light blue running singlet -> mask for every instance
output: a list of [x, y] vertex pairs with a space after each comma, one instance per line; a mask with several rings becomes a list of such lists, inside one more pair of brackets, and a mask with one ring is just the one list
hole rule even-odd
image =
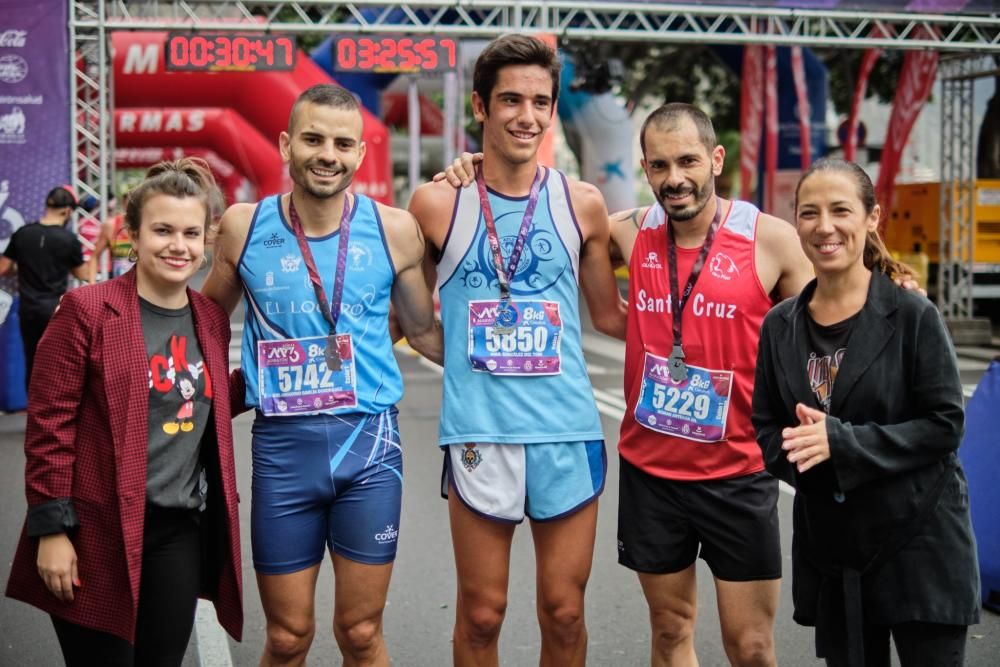
[[[257, 206], [238, 267], [244, 286], [246, 317], [242, 342], [242, 366], [246, 380], [246, 404], [261, 409], [260, 374], [257, 356], [258, 342], [325, 337], [330, 329], [320, 311], [297, 240], [280, 206], [280, 196], [263, 199]], [[393, 353], [387, 323], [391, 289], [396, 276], [375, 202], [362, 195], [354, 195], [343, 297], [337, 332], [352, 335], [357, 399], [357, 406], [316, 410], [323, 413], [359, 412], [376, 415], [391, 407], [401, 398], [403, 391], [402, 378]], [[308, 239], [327, 298], [331, 295], [336, 268], [339, 231], [324, 237]], [[322, 383], [324, 366], [318, 364], [319, 373], [286, 374], [282, 379], [294, 392], [307, 393], [310, 384]]]
[[[520, 316], [516, 331], [505, 338], [491, 336], [489, 306], [499, 298], [499, 288], [476, 186], [459, 190], [448, 234], [438, 266], [438, 282], [445, 339], [444, 385], [439, 434], [440, 445], [474, 442], [510, 443], [521, 444], [603, 440], [603, 433], [583, 355], [581, 343], [578, 276], [582, 236], [569, 199], [568, 185], [562, 173], [546, 168], [539, 198], [518, 266], [511, 279], [511, 294]], [[505, 263], [509, 257], [527, 206], [527, 197], [508, 197], [490, 190], [489, 196]], [[478, 359], [475, 370], [470, 357]]]

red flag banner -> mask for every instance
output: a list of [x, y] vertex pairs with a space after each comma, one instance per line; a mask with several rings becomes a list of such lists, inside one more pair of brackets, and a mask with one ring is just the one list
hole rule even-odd
[[[847, 124], [847, 131], [844, 146], [844, 158], [849, 161], [855, 161], [857, 145], [860, 107], [866, 93], [868, 81], [875, 65], [882, 53], [882, 49], [869, 49], [865, 52], [860, 66]], [[880, 27], [872, 31], [872, 37], [882, 37], [884, 32]]]
[[773, 212], [775, 207], [774, 194], [775, 176], [777, 169], [778, 135], [777, 80], [777, 66], [776, 47], [768, 44], [765, 48], [766, 57], [765, 76], [765, 92], [766, 110], [765, 133], [765, 189], [764, 208], [765, 212]]
[[933, 87], [939, 55], [936, 51], [910, 51], [905, 55], [884, 143], [878, 180], [876, 187], [876, 195], [881, 206], [883, 224], [891, 208], [895, 179], [899, 170], [902, 154], [913, 126]]
[[743, 199], [750, 200], [753, 192], [753, 179], [758, 167], [764, 112], [764, 101], [760, 93], [763, 88], [764, 78], [764, 51], [762, 46], [748, 45], [744, 47], [741, 82], [741, 136], [740, 151], [741, 195]]
[[801, 167], [804, 172], [811, 163], [811, 113], [809, 103], [807, 83], [805, 73], [804, 60], [801, 47], [796, 46], [791, 48], [791, 66], [794, 82], [797, 101], [800, 136]]

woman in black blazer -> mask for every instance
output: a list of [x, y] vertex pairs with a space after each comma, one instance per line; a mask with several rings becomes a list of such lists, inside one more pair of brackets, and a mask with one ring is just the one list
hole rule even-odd
[[978, 622], [979, 584], [975, 544], [970, 521], [966, 480], [956, 454], [963, 431], [963, 398], [955, 353], [938, 311], [928, 299], [897, 287], [890, 277], [904, 268], [891, 259], [876, 231], [880, 214], [870, 179], [858, 165], [837, 159], [817, 161], [803, 176], [796, 191], [796, 224], [802, 246], [817, 274], [797, 298], [782, 302], [767, 315], [762, 328], [753, 398], [753, 421], [768, 471], [796, 487], [792, 557], [794, 617], [799, 624], [816, 626], [816, 651], [830, 666], [889, 666], [889, 636], [893, 636], [903, 667], [963, 665], [967, 626]]

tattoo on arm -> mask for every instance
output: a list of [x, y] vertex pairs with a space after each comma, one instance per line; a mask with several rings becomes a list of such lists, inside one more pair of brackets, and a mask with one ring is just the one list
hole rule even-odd
[[631, 221], [635, 228], [638, 229], [641, 227], [641, 214], [642, 208], [641, 207], [618, 213], [614, 215], [614, 220], [622, 222]]
[[641, 209], [635, 208], [630, 211], [628, 219], [631, 220], [636, 229], [639, 229], [641, 226], [641, 219], [639, 214]]

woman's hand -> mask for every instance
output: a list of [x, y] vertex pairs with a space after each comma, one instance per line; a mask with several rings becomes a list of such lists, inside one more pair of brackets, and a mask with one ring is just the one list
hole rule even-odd
[[65, 532], [41, 537], [39, 541], [37, 564], [38, 571], [46, 586], [61, 602], [72, 602], [74, 598], [73, 586], [80, 587], [77, 568], [77, 557], [74, 547]]
[[825, 423], [826, 417], [825, 413], [798, 402], [796, 406], [796, 415], [800, 422], [799, 427], [783, 429], [782, 434], [783, 440], [782, 449], [788, 452], [787, 459], [790, 463], [796, 464], [799, 473], [803, 473], [830, 458], [830, 452]]
[[472, 154], [464, 151], [459, 157], [455, 158], [452, 164], [448, 166], [444, 172], [439, 172], [431, 179], [435, 182], [446, 179], [453, 187], [465, 187], [471, 184], [475, 176], [475, 166], [483, 161], [483, 153], [478, 153]]

